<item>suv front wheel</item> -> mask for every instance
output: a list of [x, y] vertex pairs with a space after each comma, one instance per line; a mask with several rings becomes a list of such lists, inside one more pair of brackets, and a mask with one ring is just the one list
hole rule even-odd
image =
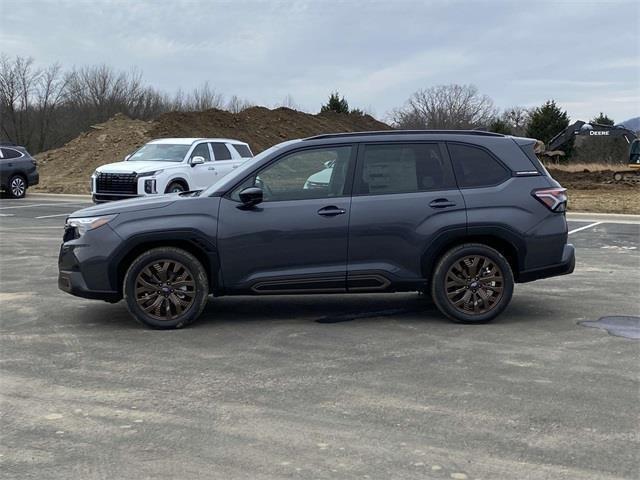
[[209, 289], [206, 271], [196, 257], [184, 250], [172, 247], [158, 247], [150, 250], [137, 257], [130, 266], [124, 278], [124, 297], [128, 310], [140, 322], [153, 328], [163, 329], [182, 328], [197, 319], [206, 305]]
[[471, 243], [454, 247], [443, 255], [435, 268], [431, 285], [432, 297], [440, 311], [455, 322], [464, 323], [482, 323], [490, 321], [502, 312], [510, 302], [514, 287], [514, 281], [511, 268], [504, 256], [494, 249], [482, 244]]

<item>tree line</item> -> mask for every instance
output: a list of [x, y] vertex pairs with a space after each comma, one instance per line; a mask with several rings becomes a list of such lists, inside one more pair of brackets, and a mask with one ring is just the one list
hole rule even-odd
[[[11, 58], [3, 54], [0, 58], [0, 139], [25, 146], [32, 154], [61, 146], [94, 124], [106, 121], [118, 112], [135, 119], [150, 120], [168, 111], [200, 111], [215, 108], [238, 113], [254, 104], [235, 95], [227, 100], [207, 82], [189, 92], [179, 90], [171, 96], [145, 84], [140, 70], [118, 71], [106, 65], [87, 66], [65, 70], [57, 63], [44, 67], [37, 67], [31, 58], [19, 57]], [[436, 86], [415, 91], [403, 105], [389, 113], [389, 121], [395, 128], [412, 129], [481, 129], [499, 133], [536, 138], [546, 143], [556, 134], [568, 126], [570, 122], [569, 115], [552, 100], [534, 108], [515, 106], [500, 110], [489, 96], [480, 93], [474, 85], [449, 84]], [[621, 161], [624, 149], [613, 140], [602, 147], [587, 147], [580, 149], [583, 157], [587, 154], [609, 162]], [[348, 101], [336, 91], [331, 93], [326, 104], [321, 106], [320, 112], [330, 111], [351, 115], [365, 115], [365, 110], [350, 107]], [[572, 141], [563, 147], [566, 159], [573, 156], [581, 161], [592, 161], [575, 155]], [[278, 105], [299, 110], [290, 94]], [[602, 113], [591, 121], [613, 124], [613, 120]]]
[[[58, 63], [42, 68], [37, 67], [31, 58], [0, 56], [0, 139], [25, 146], [32, 154], [61, 146], [87, 129], [90, 125], [106, 121], [117, 113], [122, 113], [131, 118], [149, 120], [169, 111], [200, 111], [214, 108], [225, 109], [237, 113], [253, 104], [234, 95], [228, 101], [207, 82], [189, 92], [178, 90], [173, 96], [157, 90], [143, 82], [142, 74], [139, 70], [117, 71], [106, 65], [87, 66], [64, 71]], [[284, 101], [293, 104], [293, 100], [288, 96]]]

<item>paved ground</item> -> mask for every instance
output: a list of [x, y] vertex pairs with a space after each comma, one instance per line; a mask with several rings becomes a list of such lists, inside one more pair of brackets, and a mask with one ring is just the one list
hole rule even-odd
[[[166, 332], [146, 330], [130, 319], [124, 306], [78, 299], [57, 291], [57, 253], [65, 214], [82, 206], [82, 198], [54, 202], [41, 196], [18, 201], [0, 200], [0, 255], [2, 436], [0, 444], [3, 478], [74, 479], [210, 478], [389, 479], [394, 478], [569, 479], [638, 478], [640, 470], [638, 368], [640, 360], [640, 343], [576, 324], [608, 315], [639, 315], [638, 288], [640, 283], [639, 224], [601, 223], [570, 234], [578, 249], [578, 268], [572, 276], [517, 286], [512, 304], [497, 322], [482, 326], [463, 326], [447, 323], [428, 301], [414, 294], [303, 297], [225, 298], [211, 300], [202, 319], [190, 329]], [[609, 217], [583, 218], [570, 222], [572, 231]]]

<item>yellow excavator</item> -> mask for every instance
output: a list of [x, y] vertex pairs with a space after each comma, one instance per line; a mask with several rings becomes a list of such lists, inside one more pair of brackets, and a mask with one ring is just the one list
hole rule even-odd
[[612, 178], [616, 182], [633, 182], [640, 183], [640, 141], [637, 136], [636, 133], [622, 126], [614, 126], [578, 121], [563, 130], [551, 139], [547, 147], [547, 151], [553, 152], [576, 136], [585, 136], [603, 138], [621, 137], [625, 139], [630, 146], [627, 169], [615, 171]]

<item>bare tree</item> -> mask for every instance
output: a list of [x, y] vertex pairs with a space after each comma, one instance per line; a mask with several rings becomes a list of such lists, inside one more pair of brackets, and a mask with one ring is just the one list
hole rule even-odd
[[54, 125], [57, 111], [62, 104], [65, 98], [68, 77], [62, 75], [60, 65], [56, 63], [43, 70], [39, 78], [36, 96], [38, 123], [38, 137], [37, 150], [42, 151], [49, 147], [49, 146], [54, 129]]
[[0, 127], [4, 135], [20, 144], [30, 145], [35, 132], [35, 126], [33, 121], [34, 111], [32, 103], [34, 91], [38, 83], [41, 71], [33, 67], [33, 58], [16, 57], [12, 62], [4, 55], [0, 59]]
[[185, 106], [187, 110], [196, 111], [201, 111], [215, 108], [218, 109], [222, 109], [224, 105], [224, 100], [223, 95], [218, 93], [210, 86], [208, 80], [200, 87], [196, 87], [193, 91], [187, 98], [185, 102]]
[[240, 99], [237, 95], [233, 95], [227, 104], [226, 109], [230, 112], [236, 114], [253, 106], [253, 104], [246, 99]]
[[521, 106], [513, 106], [505, 109], [502, 115], [502, 119], [510, 126], [513, 135], [520, 136], [525, 136], [530, 116], [530, 110]]
[[459, 129], [470, 129], [486, 127], [496, 115], [497, 111], [491, 98], [480, 94], [474, 85], [466, 85], [451, 84], [437, 86], [415, 92], [407, 101], [405, 106], [392, 112], [393, 123], [400, 128]]

